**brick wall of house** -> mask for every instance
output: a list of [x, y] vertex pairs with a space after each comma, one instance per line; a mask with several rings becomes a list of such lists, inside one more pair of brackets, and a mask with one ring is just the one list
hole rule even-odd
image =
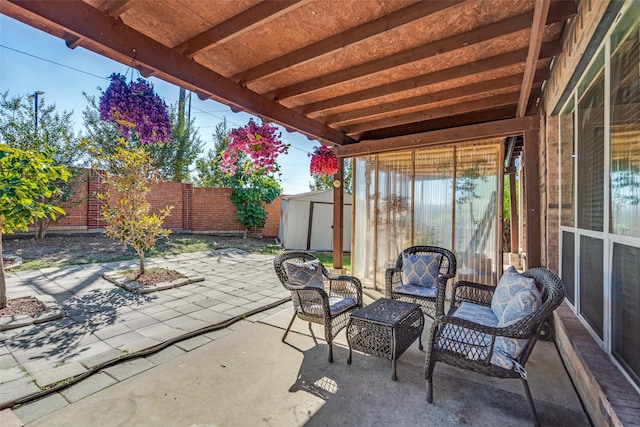
[[559, 143], [559, 131], [558, 133], [559, 121], [558, 116], [547, 116], [546, 121], [546, 154], [544, 167], [546, 171], [545, 177], [546, 189], [545, 193], [546, 199], [545, 205], [540, 205], [545, 207], [545, 233], [546, 237], [544, 250], [545, 266], [553, 271], [559, 271], [559, 206], [560, 202], [559, 157], [560, 150]]
[[[148, 198], [153, 212], [158, 212], [168, 206], [173, 206], [170, 216], [165, 219], [164, 227], [176, 231], [187, 231], [207, 233], [242, 233], [245, 229], [235, 220], [235, 208], [230, 199], [231, 190], [227, 188], [206, 188], [196, 187], [191, 184], [171, 182], [159, 182], [154, 184]], [[66, 215], [49, 225], [48, 231], [68, 231], [100, 229], [105, 226], [99, 218], [100, 201], [93, 195], [99, 189], [101, 178], [95, 171], [85, 169], [72, 181], [76, 189], [70, 201], [64, 204]], [[276, 237], [278, 233], [281, 200], [279, 196], [275, 201], [267, 206], [267, 221], [264, 228], [250, 230], [250, 234], [265, 237]]]
[[547, 160], [547, 151], [545, 127], [545, 116], [540, 116], [541, 121], [538, 139], [539, 173], [539, 187], [538, 191], [540, 198], [540, 223], [541, 249], [540, 257], [541, 265], [546, 267], [547, 263], [546, 250], [548, 241], [547, 240], [547, 223], [546, 218], [547, 194], [547, 169], [548, 165]]

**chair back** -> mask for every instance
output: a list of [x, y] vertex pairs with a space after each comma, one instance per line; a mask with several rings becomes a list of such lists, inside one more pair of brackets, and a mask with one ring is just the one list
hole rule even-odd
[[403, 254], [413, 254], [422, 255], [437, 254], [442, 255], [442, 260], [439, 271], [440, 275], [451, 277], [455, 277], [457, 265], [455, 255], [450, 251], [444, 248], [435, 246], [422, 245], [420, 246], [414, 246], [404, 249], [399, 255], [396, 261], [395, 269], [402, 271], [403, 263]]
[[[303, 263], [319, 259], [309, 252], [292, 250], [290, 251], [284, 251], [277, 255], [274, 260], [274, 268], [279, 279], [285, 288], [289, 290], [294, 290], [294, 286], [290, 283], [288, 274], [284, 265], [287, 262], [292, 262]], [[321, 266], [324, 277], [328, 277], [329, 275], [325, 267], [321, 263]], [[295, 287], [296, 290], [299, 287]]]

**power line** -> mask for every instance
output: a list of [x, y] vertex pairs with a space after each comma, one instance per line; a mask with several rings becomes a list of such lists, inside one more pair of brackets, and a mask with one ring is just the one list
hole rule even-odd
[[35, 55], [13, 48], [0, 44], [0, 47], [9, 50], [37, 59], [72, 70], [78, 72], [92, 76], [104, 80], [108, 80], [108, 77], [101, 76], [82, 70], [69, 66]]
[[[0, 47], [14, 52], [40, 60], [49, 63], [81, 73], [104, 80], [110, 80], [106, 77], [97, 75], [90, 72], [73, 67], [42, 57], [17, 49], [1, 44]], [[194, 106], [192, 109], [200, 113], [208, 115], [222, 121], [225, 120], [231, 125], [240, 127], [241, 125], [230, 120], [225, 116], [219, 116], [212, 113], [224, 112], [223, 110], [210, 112]], [[290, 148], [309, 154], [310, 152], [295, 146], [290, 143]], [[163, 100], [173, 103], [179, 101], [170, 97], [162, 96]], [[204, 141], [205, 145], [208, 141]], [[199, 126], [201, 129], [203, 126]]]

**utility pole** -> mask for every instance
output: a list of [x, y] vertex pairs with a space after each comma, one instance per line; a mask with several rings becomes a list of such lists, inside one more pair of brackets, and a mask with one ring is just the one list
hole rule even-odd
[[35, 125], [34, 127], [35, 131], [35, 135], [37, 135], [38, 123], [38, 95], [42, 95], [46, 92], [40, 91], [35, 91], [34, 94], [29, 96], [29, 99], [34, 99], [34, 111], [35, 119], [34, 121]]

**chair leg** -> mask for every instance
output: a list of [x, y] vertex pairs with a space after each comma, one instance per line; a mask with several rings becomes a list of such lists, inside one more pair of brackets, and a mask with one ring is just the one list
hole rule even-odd
[[426, 380], [426, 384], [427, 400], [428, 403], [433, 403], [433, 382], [432, 378]]
[[523, 378], [522, 381], [528, 405], [533, 418], [534, 424], [536, 426], [540, 426], [540, 424], [534, 404], [527, 380]]
[[329, 363], [333, 363], [333, 359], [332, 344], [332, 340], [329, 340], [328, 343], [329, 350], [329, 354], [328, 359]]
[[295, 310], [292, 318], [285, 332], [285, 333], [282, 338], [282, 342], [284, 342], [289, 331], [296, 317], [296, 313]]

